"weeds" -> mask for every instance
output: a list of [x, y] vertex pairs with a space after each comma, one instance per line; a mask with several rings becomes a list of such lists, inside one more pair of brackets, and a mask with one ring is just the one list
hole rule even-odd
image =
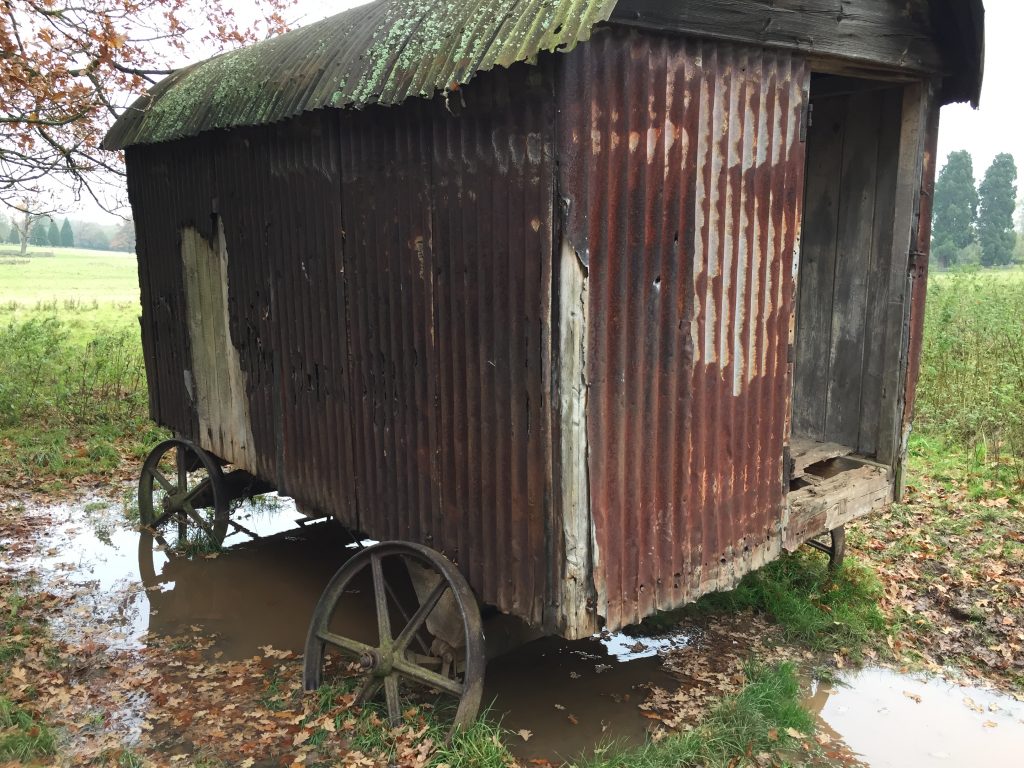
[[915, 430], [925, 438], [939, 444], [942, 452], [951, 452], [969, 463], [1007, 462], [1017, 483], [1024, 485], [1024, 281], [1017, 272], [1007, 275], [962, 272], [938, 277], [929, 284], [921, 374], [917, 395]]
[[55, 744], [52, 732], [35, 714], [15, 705], [5, 697], [0, 696], [0, 759], [8, 759], [22, 762], [53, 754], [55, 750]]
[[792, 664], [784, 663], [773, 667], [751, 664], [746, 669], [748, 683], [741, 692], [721, 700], [695, 729], [684, 733], [674, 733], [656, 742], [651, 742], [638, 749], [620, 750], [613, 747], [600, 750], [598, 755], [575, 763], [574, 768], [679, 768], [689, 766], [735, 766], [745, 758], [762, 753], [773, 754], [795, 743], [794, 732], [809, 734], [813, 729], [813, 717], [800, 703], [800, 689], [795, 669]]
[[148, 407], [139, 336], [126, 331], [95, 332], [86, 336], [73, 332], [68, 322], [53, 314], [34, 314], [0, 327], [0, 346], [5, 352], [0, 358], [0, 429], [5, 433], [5, 450], [0, 461], [0, 484], [10, 486], [21, 476], [45, 487], [50, 482], [96, 473], [112, 474], [121, 466], [123, 453], [137, 455], [163, 434], [148, 419]]

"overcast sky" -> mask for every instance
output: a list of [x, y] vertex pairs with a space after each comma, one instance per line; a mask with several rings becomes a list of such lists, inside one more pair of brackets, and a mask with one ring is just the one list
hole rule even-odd
[[[939, 140], [939, 168], [943, 166], [950, 151], [966, 149], [973, 155], [975, 175], [979, 181], [995, 155], [1001, 152], [1009, 152], [1015, 156], [1019, 170], [1023, 172], [1024, 156], [1024, 87], [1020, 85], [1022, 52], [1016, 49], [1024, 46], [1024, 2], [1020, 0], [986, 0], [986, 47], [985, 76], [979, 109], [975, 110], [966, 104], [948, 105], [942, 109]], [[298, 25], [304, 25], [354, 6], [363, 4], [369, 0], [299, 0], [292, 16]], [[107, 220], [111, 218], [92, 208], [80, 211], [79, 216]], [[1024, 193], [1023, 182], [1017, 186]], [[245, 3], [239, 3], [239, 10], [245, 7]]]
[[[939, 139], [939, 168], [944, 165], [949, 152], [966, 149], [973, 155], [975, 175], [979, 181], [995, 155], [1007, 151], [1015, 156], [1020, 179], [1024, 161], [1024, 88], [1021, 83], [1024, 38], [1024, 3], [1019, 0], [985, 0], [986, 14], [986, 49], [984, 82], [979, 109], [975, 111], [967, 104], [948, 105], [942, 108]], [[1024, 190], [1024, 184], [1018, 183], [1018, 190]]]

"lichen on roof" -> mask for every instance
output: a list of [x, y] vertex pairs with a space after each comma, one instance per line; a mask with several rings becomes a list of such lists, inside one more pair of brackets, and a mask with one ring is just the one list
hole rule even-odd
[[182, 138], [209, 130], [270, 123], [323, 107], [361, 107], [373, 104], [395, 105], [414, 95], [428, 97], [441, 90], [468, 82], [477, 72], [532, 59], [542, 51], [569, 50], [588, 38], [593, 26], [609, 17], [617, 0], [378, 0], [252, 46], [226, 53], [174, 73], [141, 98], [114, 124], [103, 145], [109, 150]]

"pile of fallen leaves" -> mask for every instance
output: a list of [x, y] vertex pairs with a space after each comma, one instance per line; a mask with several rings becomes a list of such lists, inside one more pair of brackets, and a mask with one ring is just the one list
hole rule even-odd
[[947, 676], [953, 668], [1020, 695], [1024, 690], [1024, 510], [1013, 490], [989, 481], [979, 485], [967, 477], [950, 483], [923, 476], [907, 493], [906, 501], [856, 524], [851, 540], [876, 569], [884, 585], [883, 607], [903, 629], [888, 641], [896, 656]]

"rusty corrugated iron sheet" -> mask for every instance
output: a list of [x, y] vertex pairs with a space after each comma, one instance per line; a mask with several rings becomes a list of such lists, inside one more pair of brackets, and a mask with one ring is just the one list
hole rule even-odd
[[192, 226], [213, 243], [221, 223], [227, 250], [230, 333], [245, 375], [255, 452], [246, 468], [295, 498], [305, 510], [328, 512], [373, 538], [424, 542], [457, 562], [482, 600], [538, 624], [545, 623], [551, 566], [550, 356], [554, 103], [548, 66], [524, 67], [483, 75], [453, 99], [413, 102], [401, 110], [321, 111], [273, 126], [206, 134], [195, 139], [128, 149], [130, 192], [138, 231], [144, 343], [154, 419], [213, 451], [218, 444], [200, 432], [184, 372], [192, 369], [182, 275], [181, 230]]
[[789, 396], [788, 347], [804, 156], [799, 127], [809, 72], [805, 62], [784, 52], [608, 30], [567, 56], [561, 63], [559, 131], [560, 193], [569, 209], [564, 235], [589, 270], [588, 414], [587, 419], [596, 608], [612, 629], [734, 583], [741, 575], [778, 554], [784, 505], [783, 454]]
[[608, 18], [616, 0], [378, 0], [269, 40], [198, 63], [169, 76], [127, 110], [108, 134], [103, 145], [108, 149], [179, 139], [213, 129], [274, 123], [318, 108], [398, 104], [411, 96], [427, 96], [465, 84], [479, 72], [531, 59], [543, 51], [568, 50], [588, 38], [593, 25]]
[[457, 100], [408, 103], [402, 110], [375, 110], [343, 114], [345, 242], [355, 400], [354, 439], [362, 527], [376, 537], [424, 542], [456, 561], [481, 599], [540, 625], [547, 586], [550, 477], [550, 289], [554, 160], [552, 145], [554, 112], [549, 79], [541, 68], [519, 67], [474, 80]]
[[[322, 113], [280, 126], [213, 135], [128, 153], [129, 189], [137, 226], [143, 313], [142, 330], [153, 416], [157, 421], [276, 485], [311, 510], [331, 511], [350, 525], [357, 522], [349, 437], [347, 321], [343, 261], [337, 116]], [[220, 224], [226, 241], [230, 332], [245, 378], [255, 451], [247, 456], [223, 455], [219, 442], [199, 433], [191, 387], [194, 381], [182, 277], [181, 232], [191, 226], [214, 244]]]

